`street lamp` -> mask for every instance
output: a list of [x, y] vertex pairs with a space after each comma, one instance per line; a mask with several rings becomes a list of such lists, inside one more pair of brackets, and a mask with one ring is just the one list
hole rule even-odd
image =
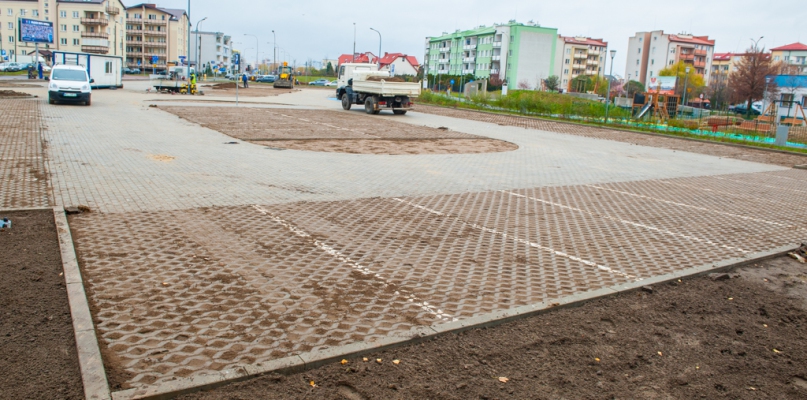
[[[767, 98], [767, 87], [771, 80], [771, 77], [766, 76], [765, 79], [765, 84], [762, 107], [763, 112], [762, 110], [763, 116], [766, 111], [765, 105]], [[778, 124], [778, 116], [776, 112], [774, 116]]]
[[[190, 26], [186, 26], [185, 29], [187, 29], [187, 37], [186, 39], [187, 43], [186, 50], [186, 55], [188, 62], [188, 67], [186, 71], [186, 82], [190, 83], [190, 51], [191, 35]], [[190, 18], [191, 16], [191, 2], [192, 1], [188, 0], [187, 5], [187, 18], [188, 24], [192, 23]], [[187, 95], [191, 94], [191, 90], [187, 90]]]
[[685, 106], [687, 105], [686, 99], [687, 97], [687, 89], [688, 79], [688, 75], [691, 69], [688, 65], [685, 69], [685, 82], [683, 94], [683, 100], [682, 105]]
[[[196, 36], [198, 48], [196, 60], [197, 61], [196, 66], [196, 75], [198, 81], [199, 72], [200, 68], [200, 62], [201, 44], [199, 30], [199, 25], [209, 17], [204, 17], [204, 18], [198, 21], [196, 25]], [[190, 68], [190, 60], [188, 60], [188, 68]]]
[[353, 23], [354, 27], [354, 38], [353, 49], [352, 62], [355, 63], [356, 47], [356, 24], [355, 22]]
[[613, 69], [614, 59], [616, 52], [615, 48], [610, 51], [611, 60], [611, 64], [608, 81], [606, 97], [605, 123], [606, 124], [608, 123], [608, 119], [610, 100], [611, 77], [613, 77]]
[[259, 55], [258, 56], [259, 51], [259, 40], [257, 36], [256, 35], [248, 34], [243, 34], [246, 36], [251, 36], [255, 38], [256, 40], [256, 68], [258, 67], [259, 59], [258, 61]]
[[757, 52], [758, 44], [759, 41], [764, 38], [764, 36], [760, 36], [757, 40], [755, 40], [752, 38], [749, 39], [754, 43], [754, 51]]
[[[277, 54], [276, 37], [275, 32], [276, 31], [272, 30], [273, 38], [273, 62], [276, 64], [277, 64]], [[276, 66], [275, 73], [276, 75], [277, 73], [277, 66]]]
[[369, 29], [372, 30], [378, 33], [379, 37], [379, 52], [377, 56], [378, 69], [380, 70], [381, 66], [380, 64], [381, 50], [381, 45], [382, 41], [380, 32], [379, 31], [372, 28]]

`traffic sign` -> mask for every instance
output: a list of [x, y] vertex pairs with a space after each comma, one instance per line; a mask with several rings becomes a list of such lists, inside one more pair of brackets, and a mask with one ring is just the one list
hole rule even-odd
[[181, 64], [185, 64], [185, 58], [187, 57], [183, 56], [179, 56], [179, 59]]
[[5, 56], [6, 54], [6, 50], [4, 49], [2, 50], [0, 50], [0, 55]]
[[239, 65], [240, 63], [240, 55], [239, 53], [235, 53], [234, 55], [233, 53], [233, 64]]
[[151, 59], [152, 64], [157, 64], [158, 60], [158, 56], [152, 56]]
[[450, 84], [452, 85], [456, 82], [453, 80], [454, 79], [450, 80]]
[[226, 68], [225, 67], [221, 67], [220, 69], [219, 67], [219, 72], [223, 72], [222, 73], [226, 72]]

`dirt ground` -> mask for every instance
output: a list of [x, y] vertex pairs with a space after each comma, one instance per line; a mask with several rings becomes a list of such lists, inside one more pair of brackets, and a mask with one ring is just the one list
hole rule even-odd
[[0, 259], [0, 372], [0, 399], [83, 399], [83, 389], [76, 350], [72, 323], [62, 271], [61, 258], [52, 211], [0, 212], [0, 218], [7, 217], [12, 221], [12, 229], [0, 229], [0, 248], [2, 252]]
[[445, 154], [499, 152], [516, 150], [518, 146], [512, 143], [449, 130], [410, 125], [385, 118], [371, 117], [359, 112], [344, 112], [325, 110], [276, 109], [260, 108], [243, 108], [237, 115], [215, 107], [159, 107], [164, 110], [187, 120], [236, 138], [273, 148], [328, 152], [339, 152], [361, 154]]
[[[291, 93], [300, 89], [274, 89], [271, 84], [267, 84], [250, 82], [248, 88], [244, 88], [239, 82], [238, 87], [238, 97], [268, 97]], [[236, 93], [236, 82], [228, 82], [226, 83], [209, 84], [199, 83], [199, 89], [207, 96], [230, 97], [235, 97]]]
[[32, 97], [30, 94], [26, 93], [19, 92], [12, 90], [0, 90], [0, 98], [5, 97]]
[[716, 143], [708, 143], [683, 139], [622, 131], [533, 118], [496, 114], [476, 111], [416, 104], [414, 111], [502, 125], [530, 128], [575, 135], [630, 143], [639, 145], [677, 150], [709, 155], [784, 166], [789, 167], [807, 163], [807, 155], [788, 154], [764, 150], [745, 148]]
[[807, 399], [807, 278], [805, 265], [786, 257], [782, 257], [722, 274], [680, 280], [589, 302], [575, 308], [564, 308], [490, 328], [482, 328], [441, 336], [433, 340], [367, 355], [331, 365], [288, 376], [274, 374], [204, 392], [185, 395], [181, 399], [292, 399], [315, 398], [340, 399], [599, 399], [684, 399], [707, 398], [755, 399], [760, 398]]

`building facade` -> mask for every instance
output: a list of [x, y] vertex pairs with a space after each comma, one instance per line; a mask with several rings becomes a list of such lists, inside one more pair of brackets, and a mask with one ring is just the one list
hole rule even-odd
[[478, 79], [499, 79], [507, 83], [507, 88], [514, 89], [520, 87], [533, 89], [541, 86], [541, 82], [549, 76], [557, 74], [556, 70], [557, 28], [545, 28], [533, 23], [523, 24], [512, 20], [505, 24], [496, 24], [490, 27], [481, 26], [471, 30], [459, 31], [450, 34], [445, 32], [440, 36], [426, 38], [424, 64], [425, 72], [429, 75], [472, 75]]
[[126, 63], [127, 67], [146, 68], [153, 68], [158, 71], [165, 71], [169, 65], [180, 65], [180, 59], [185, 57], [187, 64], [189, 22], [185, 10], [160, 8], [154, 4], [144, 3], [126, 8]]
[[574, 79], [580, 76], [604, 76], [604, 67], [605, 67], [608, 43], [600, 39], [595, 39], [584, 37], [566, 37], [558, 35], [557, 53], [555, 70], [560, 82], [560, 87], [567, 91], [582, 91], [572, 87], [572, 83]]
[[774, 62], [782, 62], [793, 67], [791, 72], [801, 75], [807, 75], [807, 45], [798, 42], [787, 45], [774, 48], [772, 47], [771, 52]]
[[35, 50], [35, 44], [18, 42], [17, 22], [18, 18], [27, 18], [52, 22], [54, 27], [54, 44], [40, 44], [40, 50], [56, 50], [74, 52], [85, 52], [126, 57], [124, 23], [122, 14], [124, 7], [121, 0], [0, 0], [0, 49], [5, 50], [9, 60], [14, 61], [14, 55], [29, 55]]
[[647, 32], [639, 32], [629, 39], [625, 76], [630, 75], [634, 79], [646, 85], [648, 78], [657, 77], [661, 70], [682, 61], [694, 68], [695, 72], [703, 77], [706, 85], [708, 85], [711, 72], [714, 53], [715, 40], [711, 40], [706, 36], [695, 36], [687, 34], [666, 34], [662, 30]]
[[413, 76], [417, 75], [419, 67], [419, 63], [416, 58], [417, 57], [407, 55], [402, 53], [386, 53], [380, 58], [379, 63], [380, 67], [379, 70], [388, 71], [395, 75], [408, 75]]
[[197, 65], [197, 59], [202, 68], [199, 70], [204, 72], [209, 65], [213, 69], [219, 69], [224, 68], [227, 70], [232, 70], [232, 55], [233, 51], [231, 37], [220, 32], [191, 31], [190, 65]]

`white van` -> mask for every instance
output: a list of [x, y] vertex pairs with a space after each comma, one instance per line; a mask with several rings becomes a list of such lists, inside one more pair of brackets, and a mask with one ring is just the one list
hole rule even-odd
[[83, 103], [88, 106], [91, 104], [91, 85], [95, 80], [90, 79], [85, 68], [77, 65], [55, 65], [51, 71], [48, 88], [48, 96], [49, 104], [54, 104], [57, 102], [78, 102]]

